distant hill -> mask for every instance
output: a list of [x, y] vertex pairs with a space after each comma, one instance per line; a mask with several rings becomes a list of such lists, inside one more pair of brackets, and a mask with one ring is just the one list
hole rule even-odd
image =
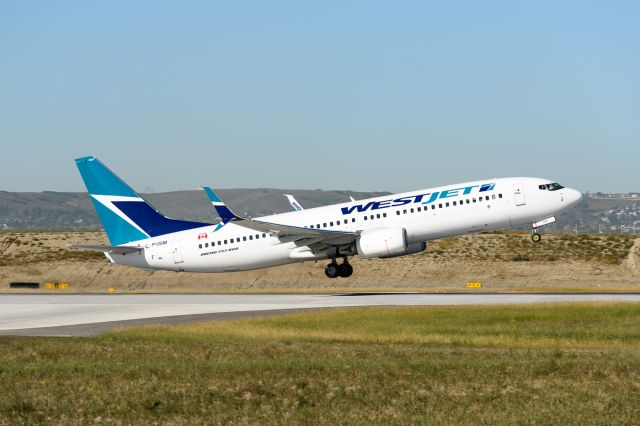
[[[45, 192], [35, 193], [31, 192], [17, 193], [0, 191], [0, 229], [96, 230], [101, 228], [97, 216], [86, 193]], [[581, 203], [573, 209], [557, 217], [557, 223], [545, 227], [545, 231], [573, 231], [595, 233], [633, 233], [634, 221], [636, 226], [636, 232], [640, 235], [640, 198], [585, 197]], [[388, 195], [388, 192], [365, 192], [279, 189], [228, 189], [219, 191], [222, 198], [239, 214], [255, 217], [291, 211], [291, 208], [283, 193], [293, 194], [305, 208], [315, 207], [348, 201], [350, 196], [359, 199]], [[175, 191], [142, 195], [160, 211], [167, 216], [180, 219], [216, 222], [217, 218], [203, 191]]]
[[[96, 230], [101, 226], [87, 193], [49, 192], [12, 192], [0, 191], [0, 229]], [[229, 206], [239, 214], [255, 217], [291, 211], [292, 208], [283, 194], [292, 194], [305, 208], [309, 208], [349, 201], [350, 196], [359, 199], [388, 195], [388, 192], [370, 192], [274, 189], [223, 189], [217, 191]], [[142, 194], [154, 207], [167, 216], [180, 219], [216, 222], [217, 217], [204, 192], [195, 190], [148, 194]]]

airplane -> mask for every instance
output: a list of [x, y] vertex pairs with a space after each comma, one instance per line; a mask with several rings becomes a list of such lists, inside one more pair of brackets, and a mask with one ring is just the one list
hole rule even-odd
[[161, 214], [93, 155], [75, 161], [111, 245], [77, 245], [71, 247], [102, 252], [112, 263], [152, 270], [199, 272], [222, 272], [251, 270], [298, 262], [329, 260], [324, 272], [328, 278], [349, 277], [354, 272], [348, 258], [355, 255], [362, 259], [399, 257], [426, 251], [429, 241], [458, 235], [503, 229], [526, 225], [531, 226], [531, 238], [536, 243], [542, 240], [538, 228], [556, 221], [554, 216], [578, 204], [582, 197], [580, 192], [547, 179], [528, 177], [497, 178], [444, 186], [255, 218], [242, 217], [233, 212], [210, 187], [202, 187], [221, 221], [217, 224], [171, 219]]

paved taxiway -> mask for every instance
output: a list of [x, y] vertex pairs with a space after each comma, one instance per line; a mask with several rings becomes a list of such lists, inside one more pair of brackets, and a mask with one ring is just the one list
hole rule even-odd
[[350, 294], [132, 294], [82, 294], [66, 295], [44, 294], [0, 294], [0, 334], [17, 335], [94, 335], [116, 327], [152, 323], [191, 322], [210, 319], [228, 319], [287, 312], [294, 310], [345, 307], [370, 306], [450, 305], [513, 304], [553, 302], [600, 301], [617, 301], [640, 302], [640, 294], [437, 294], [391, 293], [373, 294], [354, 293]]

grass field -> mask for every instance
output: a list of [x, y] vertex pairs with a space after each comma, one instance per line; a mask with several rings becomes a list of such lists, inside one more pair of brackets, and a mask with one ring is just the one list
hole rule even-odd
[[436, 307], [339, 309], [236, 321], [127, 329], [94, 338], [38, 338], [0, 337], [0, 424], [33, 423], [74, 424], [265, 424], [409, 424], [637, 424], [640, 412], [640, 304], [561, 304], [489, 307]]

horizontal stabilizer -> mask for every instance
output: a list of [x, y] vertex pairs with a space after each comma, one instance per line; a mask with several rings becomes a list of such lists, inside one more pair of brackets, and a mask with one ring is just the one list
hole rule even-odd
[[82, 250], [102, 252], [104, 253], [124, 255], [137, 252], [141, 252], [145, 249], [142, 247], [120, 246], [89, 245], [71, 245], [70, 248]]

